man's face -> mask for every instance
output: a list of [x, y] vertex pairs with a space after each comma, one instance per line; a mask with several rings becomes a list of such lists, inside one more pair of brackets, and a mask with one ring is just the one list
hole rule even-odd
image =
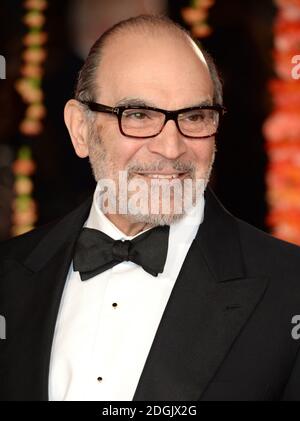
[[[113, 39], [106, 47], [98, 71], [96, 81], [100, 93], [94, 98], [97, 102], [114, 107], [124, 103], [129, 104], [138, 99], [151, 106], [168, 110], [173, 110], [190, 107], [203, 103], [213, 103], [213, 87], [206, 63], [196, 47], [171, 35], [152, 37], [139, 34], [129, 34]], [[116, 116], [97, 112], [90, 132], [89, 147], [89, 157], [97, 181], [104, 178], [114, 180], [118, 187], [119, 171], [128, 171], [128, 180], [142, 180], [148, 185], [159, 177], [175, 177], [182, 183], [185, 178], [200, 179], [207, 183], [214, 159], [215, 143], [214, 137], [192, 140], [179, 133], [174, 121], [168, 121], [160, 134], [155, 137], [147, 139], [128, 138], [120, 133]], [[171, 195], [171, 211], [169, 215], [161, 215], [164, 213], [161, 208], [159, 214], [151, 215], [150, 206], [148, 215], [128, 216], [132, 220], [156, 224], [171, 223], [183, 215], [174, 215], [174, 195]]]

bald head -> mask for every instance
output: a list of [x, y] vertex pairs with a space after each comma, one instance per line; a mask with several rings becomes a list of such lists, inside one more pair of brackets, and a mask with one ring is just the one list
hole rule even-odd
[[[166, 17], [147, 15], [142, 15], [119, 22], [102, 34], [92, 47], [84, 65], [80, 72], [75, 93], [75, 99], [82, 101], [88, 101], [95, 100], [101, 93], [101, 83], [107, 83], [105, 79], [107, 72], [111, 79], [112, 64], [119, 66], [120, 74], [125, 71], [125, 67], [135, 60], [135, 68], [138, 64], [137, 57], [140, 64], [140, 70], [146, 68], [146, 64], [152, 59], [152, 68], [155, 60], [158, 66], [154, 66], [160, 74], [167, 71], [173, 73], [170, 64], [176, 67], [180, 66], [182, 70], [178, 84], [182, 83], [182, 77], [187, 77], [200, 69], [204, 75], [207, 71], [207, 83], [212, 84], [213, 94], [213, 103], [222, 104], [222, 86], [215, 66], [211, 58], [190, 36], [186, 30]], [[134, 68], [130, 68], [130, 72], [134, 72]], [[150, 58], [150, 54], [155, 55]]]

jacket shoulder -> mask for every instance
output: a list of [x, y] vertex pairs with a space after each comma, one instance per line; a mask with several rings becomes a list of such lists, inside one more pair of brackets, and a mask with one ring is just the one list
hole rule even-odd
[[283, 240], [276, 238], [270, 234], [259, 229], [238, 218], [235, 218], [239, 228], [241, 247], [243, 251], [245, 262], [253, 267], [253, 263], [256, 262], [257, 270], [270, 270], [275, 271], [277, 270], [283, 273], [290, 273], [298, 271], [300, 275], [300, 248], [299, 246]]
[[70, 212], [63, 216], [53, 221], [34, 229], [29, 232], [0, 243], [0, 260], [14, 258], [21, 259], [25, 257], [46, 237], [48, 238], [50, 242], [60, 241], [64, 239], [74, 231], [81, 228], [88, 215], [92, 201], [92, 196], [89, 196], [86, 200]]
[[242, 236], [247, 236], [271, 247], [277, 248], [282, 250], [284, 249], [288, 250], [292, 253], [300, 253], [300, 246], [284, 240], [277, 238], [271, 234], [260, 229], [240, 219], [235, 217], [239, 227]]
[[0, 243], [0, 259], [3, 260], [8, 258], [21, 257], [21, 258], [27, 255], [41, 240], [58, 222], [60, 219], [49, 223], [36, 228], [26, 233], [12, 238], [7, 240]]

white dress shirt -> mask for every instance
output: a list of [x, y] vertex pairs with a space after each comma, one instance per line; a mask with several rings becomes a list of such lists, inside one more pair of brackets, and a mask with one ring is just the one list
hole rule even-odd
[[[185, 217], [170, 226], [168, 252], [164, 272], [154, 277], [132, 262], [123, 262], [102, 273], [82, 282], [79, 273], [74, 271], [72, 263], [69, 270], [58, 314], [52, 348], [49, 377], [49, 401], [112, 401], [116, 400], [125, 401], [132, 400], [163, 313], [182, 265], [200, 224], [203, 220], [204, 208], [204, 199], [203, 194], [196, 207], [192, 208]], [[112, 224], [100, 209], [100, 193], [96, 187], [89, 216], [85, 224], [86, 227], [97, 229], [102, 231], [114, 239], [131, 239]]]

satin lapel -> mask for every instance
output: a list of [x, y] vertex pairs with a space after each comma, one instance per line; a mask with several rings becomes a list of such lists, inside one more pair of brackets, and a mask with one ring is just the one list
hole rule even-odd
[[242, 256], [239, 243], [236, 221], [218, 202], [209, 190], [206, 194], [205, 216], [197, 235], [190, 249], [172, 292], [156, 334], [137, 388], [133, 400], [150, 400], [179, 401], [198, 400], [220, 365], [240, 331], [264, 293], [267, 283], [265, 278], [248, 278], [244, 272]]
[[[72, 260], [74, 245], [81, 228], [88, 215], [91, 203], [90, 199], [63, 219], [50, 230], [23, 262], [16, 262], [14, 273], [10, 273], [11, 294], [15, 301], [7, 299], [11, 308], [7, 307], [8, 322], [12, 330], [7, 332], [7, 345], [6, 354], [8, 371], [5, 382], [5, 389], [2, 395], [12, 397], [16, 400], [48, 400], [48, 382], [50, 357], [54, 331], [61, 298], [69, 268]], [[14, 292], [18, 289], [18, 298]]]

